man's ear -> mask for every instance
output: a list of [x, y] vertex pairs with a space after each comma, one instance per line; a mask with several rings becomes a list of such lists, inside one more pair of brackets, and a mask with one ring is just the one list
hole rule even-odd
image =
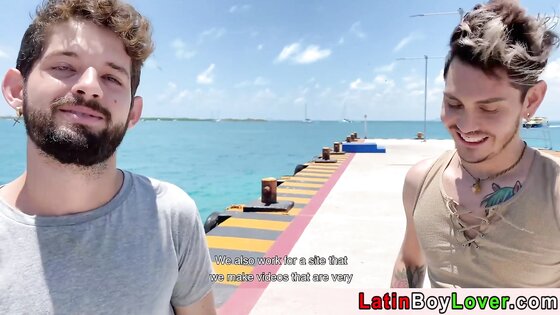
[[541, 80], [536, 84], [529, 89], [525, 97], [523, 106], [525, 115], [529, 114], [529, 116], [533, 116], [542, 102], [545, 96], [547, 89], [547, 85], [545, 81]]
[[24, 81], [20, 71], [14, 68], [10, 68], [6, 73], [2, 82], [2, 92], [5, 99], [10, 106], [15, 109], [23, 106], [23, 101]]
[[141, 117], [143, 106], [143, 101], [142, 97], [138, 96], [135, 96], [132, 101], [132, 105], [131, 109], [129, 113], [129, 118], [128, 129], [134, 127]]

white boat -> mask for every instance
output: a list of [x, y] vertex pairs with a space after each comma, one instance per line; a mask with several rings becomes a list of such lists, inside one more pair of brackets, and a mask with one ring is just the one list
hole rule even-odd
[[305, 103], [305, 115], [304, 122], [307, 123], [311, 123], [312, 121], [312, 120], [308, 118], [307, 111], [307, 103]]
[[549, 125], [548, 119], [545, 117], [533, 117], [523, 122], [523, 128], [528, 128], [526, 129], [533, 128], [537, 128], [548, 127]]

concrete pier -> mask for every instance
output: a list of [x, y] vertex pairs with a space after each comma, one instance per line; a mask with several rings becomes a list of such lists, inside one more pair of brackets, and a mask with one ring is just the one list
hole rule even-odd
[[289, 281], [251, 282], [241, 284], [219, 308], [220, 314], [312, 314], [324, 312], [326, 301], [317, 296], [318, 292], [343, 292], [355, 299], [357, 292], [370, 288], [388, 288], [394, 263], [404, 235], [405, 219], [401, 195], [405, 175], [411, 166], [424, 159], [437, 156], [453, 147], [452, 140], [429, 140], [425, 142], [417, 140], [400, 140], [374, 139], [370, 140], [386, 148], [386, 153], [364, 153], [348, 154], [339, 171], [334, 173], [321, 190], [314, 195], [308, 203], [281, 234], [265, 256], [289, 258], [281, 264], [254, 266], [253, 274], [268, 273], [287, 276]]

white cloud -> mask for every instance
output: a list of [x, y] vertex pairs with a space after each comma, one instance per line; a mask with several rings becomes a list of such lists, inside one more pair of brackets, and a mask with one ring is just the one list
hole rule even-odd
[[393, 51], [396, 52], [400, 51], [402, 49], [406, 46], [411, 42], [422, 38], [422, 36], [417, 33], [413, 32], [399, 41], [399, 43], [394, 47]]
[[367, 37], [367, 34], [362, 30], [360, 21], [356, 21], [358, 22], [353, 23], [351, 27], [350, 28], [350, 33], [361, 39]]
[[259, 44], [257, 47], [257, 51], [258, 49], [259, 51], [263, 49], [264, 47], [264, 45], [263, 44]]
[[253, 38], [257, 37], [259, 34], [259, 32], [255, 30], [253, 30], [249, 32], [249, 36]]
[[419, 79], [418, 75], [414, 74], [410, 74], [406, 76], [405, 76], [402, 78], [404, 82], [410, 83], [410, 82], [414, 81], [419, 80]]
[[385, 65], [377, 67], [373, 70], [376, 72], [384, 72], [389, 73], [393, 71], [396, 65], [396, 62], [392, 62], [392, 63]]
[[250, 86], [265, 86], [269, 84], [269, 81], [264, 78], [259, 76], [260, 77], [256, 77], [253, 81], [243, 81], [235, 85], [236, 88], [242, 88]]
[[338, 45], [343, 45], [345, 41], [344, 37], [340, 37], [338, 41]]
[[313, 63], [320, 60], [324, 59], [330, 56], [331, 54], [331, 50], [327, 49], [322, 49], [321, 50], [319, 46], [311, 45], [310, 45], [301, 53], [294, 58], [294, 61], [297, 63], [304, 64]]
[[145, 62], [145, 66], [150, 69], [155, 69], [162, 70], [161, 66], [159, 66], [158, 62], [153, 57], [149, 57]]
[[[395, 86], [395, 82], [386, 76], [384, 75], [378, 75], [370, 82], [365, 82], [360, 78], [357, 79], [350, 83], [349, 89], [353, 90], [370, 91], [380, 88], [379, 93], [381, 95], [385, 94], [390, 93]], [[349, 95], [347, 94], [345, 98]]]
[[285, 46], [275, 60], [276, 63], [285, 61], [289, 60], [295, 63], [302, 64], [306, 64], [313, 63], [326, 58], [331, 55], [331, 49], [322, 49], [316, 45], [308, 45], [302, 52], [300, 43], [292, 43], [292, 44]]
[[171, 43], [171, 47], [174, 49], [175, 55], [177, 59], [189, 59], [195, 56], [196, 55], [196, 51], [187, 49], [187, 47], [186, 43], [182, 40], [178, 38]]
[[255, 92], [254, 98], [263, 99], [269, 99], [276, 98], [276, 94], [268, 88]]
[[553, 60], [550, 59], [541, 77], [547, 83], [548, 87], [545, 97], [537, 112], [538, 115], [547, 117], [552, 120], [559, 120], [560, 114], [557, 103], [560, 103], [560, 90], [556, 87], [560, 85], [560, 58]]
[[202, 84], [212, 84], [214, 80], [214, 75], [213, 73], [215, 66], [214, 64], [211, 64], [209, 67], [197, 76], [197, 83]]
[[254, 85], [258, 86], [262, 86], [267, 85], [269, 84], [268, 80], [265, 79], [261, 77], [257, 77], [253, 82]]
[[286, 60], [295, 54], [300, 50], [300, 44], [298, 43], [292, 43], [292, 44], [285, 46], [277, 57], [275, 62], [281, 62]]
[[305, 102], [305, 98], [301, 97], [299, 97], [294, 100], [294, 104], [303, 104]]
[[175, 96], [170, 102], [170, 103], [174, 104], [178, 104], [182, 102], [186, 97], [190, 96], [190, 92], [187, 90], [183, 90]]
[[9, 55], [4, 51], [0, 49], [0, 59], [9, 59]]
[[422, 88], [423, 90], [424, 86], [424, 81], [422, 80], [418, 80], [416, 81], [412, 81], [407, 84], [406, 84], [405, 88], [408, 90], [416, 90]]
[[553, 61], [549, 61], [542, 75], [542, 79], [548, 82], [549, 84], [553, 82], [560, 82], [560, 58]]
[[226, 32], [226, 29], [222, 28], [212, 28], [205, 30], [199, 34], [198, 38], [198, 42], [199, 44], [203, 42], [207, 39], [211, 39], [216, 40], [224, 36]]
[[388, 78], [386, 76], [382, 75], [378, 75], [374, 78], [374, 82], [378, 84], [382, 84], [387, 82], [388, 80]]
[[332, 90], [329, 86], [328, 88], [324, 88], [322, 92], [321, 93], [320, 92], [318, 96], [323, 98], [328, 97], [332, 92]]
[[234, 13], [240, 13], [249, 11], [251, 9], [251, 5], [247, 4], [237, 4], [239, 5], [235, 5], [231, 6], [229, 12], [233, 14]]
[[[445, 70], [441, 69], [438, 74], [434, 79], [434, 85], [438, 87], [442, 87], [446, 84], [445, 83], [443, 75], [444, 71]], [[560, 68], [558, 69], [559, 71], [560, 69]], [[560, 73], [559, 76], [560, 78]]]
[[161, 102], [166, 100], [177, 90], [177, 86], [176, 83], [172, 82], [168, 82], [166, 89], [160, 94], [158, 95], [157, 100]]
[[355, 90], [371, 90], [375, 89], [375, 84], [373, 83], [367, 83], [362, 81], [361, 78], [359, 78], [354, 81], [350, 83], [350, 89]]

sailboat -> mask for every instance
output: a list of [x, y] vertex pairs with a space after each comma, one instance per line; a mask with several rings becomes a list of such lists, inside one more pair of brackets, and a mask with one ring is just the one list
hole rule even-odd
[[311, 123], [312, 121], [312, 120], [308, 118], [307, 109], [307, 103], [305, 103], [305, 115], [304, 122], [307, 123]]
[[350, 120], [346, 118], [346, 100], [348, 96], [348, 94], [346, 94], [343, 100], [343, 119], [340, 121], [343, 123], [348, 123], [352, 122]]

